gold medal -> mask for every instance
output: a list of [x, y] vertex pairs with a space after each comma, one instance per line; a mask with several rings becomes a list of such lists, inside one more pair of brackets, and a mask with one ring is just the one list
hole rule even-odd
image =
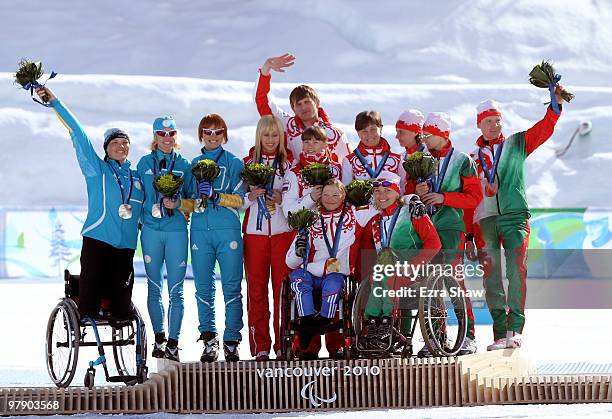
[[119, 207], [118, 212], [119, 216], [123, 219], [128, 219], [132, 218], [132, 209], [131, 205], [127, 204], [121, 204]]
[[152, 206], [152, 216], [155, 218], [162, 218], [161, 210], [160, 205], [161, 204], [157, 203]]
[[274, 202], [268, 201], [266, 204], [267, 207], [270, 214], [274, 216], [276, 205]]
[[326, 261], [326, 271], [328, 272], [335, 273], [340, 272], [341, 265], [340, 264], [339, 260], [336, 258], [328, 258]]

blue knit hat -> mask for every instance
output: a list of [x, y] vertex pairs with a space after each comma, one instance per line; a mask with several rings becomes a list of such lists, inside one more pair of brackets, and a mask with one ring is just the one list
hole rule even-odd
[[176, 130], [177, 128], [176, 123], [173, 117], [171, 116], [166, 116], [164, 117], [160, 117], [155, 119], [153, 123], [153, 131], [160, 131], [166, 129], [171, 129]]
[[128, 140], [128, 142], [130, 141], [129, 137], [126, 132], [118, 128], [110, 128], [105, 131], [104, 136], [104, 142], [103, 146], [105, 153], [106, 151], [109, 143], [114, 139], [119, 138], [123, 138]]

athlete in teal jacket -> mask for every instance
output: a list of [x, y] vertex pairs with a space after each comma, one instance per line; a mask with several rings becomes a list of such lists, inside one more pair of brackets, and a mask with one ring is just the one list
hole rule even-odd
[[225, 328], [223, 336], [226, 361], [238, 360], [238, 345], [241, 340], [241, 330], [243, 326], [241, 283], [243, 275], [243, 244], [238, 210], [243, 204], [244, 190], [240, 175], [243, 169], [243, 161], [222, 148], [222, 143], [227, 142], [227, 126], [219, 115], [211, 114], [204, 116], [199, 125], [199, 138], [203, 143], [202, 154], [194, 159], [192, 165], [203, 159], [215, 160], [220, 169], [220, 174], [212, 186], [209, 182], [193, 182], [192, 192], [196, 198], [202, 195], [210, 196], [203, 212], [194, 212], [191, 221], [191, 256], [195, 282], [201, 338], [204, 342], [204, 351], [201, 358], [202, 362], [210, 362], [217, 358], [218, 344], [215, 321], [215, 265], [218, 260], [225, 305]]
[[[181, 212], [172, 208], [177, 206], [179, 199], [188, 196], [192, 180], [191, 163], [176, 151], [178, 135], [175, 119], [171, 117], [156, 118], [153, 124], [153, 141], [151, 147], [151, 153], [142, 157], [138, 164], [138, 171], [144, 187], [146, 196], [143, 214], [144, 223], [141, 235], [141, 242], [148, 283], [148, 291], [147, 306], [155, 337], [153, 357], [164, 358], [179, 362], [178, 342], [184, 311], [183, 283], [187, 266], [188, 246], [187, 222]], [[173, 200], [164, 197], [157, 192], [153, 185], [155, 177], [171, 173], [183, 179], [183, 186]], [[169, 300], [168, 315], [168, 341], [166, 337], [164, 323], [164, 306], [162, 302], [163, 272], [164, 263], [166, 267]]]
[[105, 307], [113, 316], [122, 317], [132, 314], [131, 295], [133, 283], [133, 257], [137, 242], [138, 230], [144, 196], [144, 190], [139, 176], [127, 159], [130, 142], [128, 135], [122, 130], [115, 128], [107, 130], [104, 137], [104, 147], [105, 155], [103, 159], [97, 155], [90, 140], [77, 119], [59, 99], [47, 88], [41, 88], [36, 90], [39, 96], [47, 95], [51, 106], [68, 129], [75, 149], [78, 162], [86, 181], [88, 208], [86, 220], [81, 233], [84, 237], [81, 255], [81, 269], [79, 285], [78, 306], [81, 314], [96, 314], [100, 311], [101, 299], [108, 299], [110, 303], [109, 307]]

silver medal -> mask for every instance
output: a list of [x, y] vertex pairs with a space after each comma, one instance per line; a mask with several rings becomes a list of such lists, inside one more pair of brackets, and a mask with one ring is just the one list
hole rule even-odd
[[161, 210], [160, 205], [159, 203], [155, 203], [152, 208], [152, 216], [155, 218], [162, 218]]
[[194, 200], [194, 209], [193, 211], [197, 213], [202, 213], [205, 211], [205, 207], [202, 204], [202, 199], [198, 199], [200, 198]]
[[132, 218], [132, 209], [131, 205], [127, 204], [121, 204], [119, 207], [118, 212], [119, 216], [123, 219], [128, 219]]

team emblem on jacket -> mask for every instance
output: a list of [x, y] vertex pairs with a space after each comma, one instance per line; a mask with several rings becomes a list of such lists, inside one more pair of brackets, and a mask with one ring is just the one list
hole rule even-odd
[[238, 248], [238, 244], [237, 241], [231, 241], [229, 244], [230, 249], [235, 250]]

